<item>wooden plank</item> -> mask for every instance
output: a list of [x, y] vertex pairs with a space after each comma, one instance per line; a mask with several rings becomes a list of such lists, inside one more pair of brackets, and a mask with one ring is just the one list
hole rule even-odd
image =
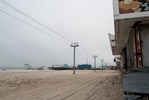
[[129, 73], [125, 75], [124, 74], [123, 83], [124, 92], [140, 93], [143, 94], [149, 94], [149, 73], [143, 73], [138, 72], [134, 73]]

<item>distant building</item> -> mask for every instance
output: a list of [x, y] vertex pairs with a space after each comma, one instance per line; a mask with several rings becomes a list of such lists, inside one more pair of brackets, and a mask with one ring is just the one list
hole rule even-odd
[[82, 70], [86, 69], [90, 70], [92, 66], [88, 64], [81, 64], [83, 65], [78, 65], [78, 69]]

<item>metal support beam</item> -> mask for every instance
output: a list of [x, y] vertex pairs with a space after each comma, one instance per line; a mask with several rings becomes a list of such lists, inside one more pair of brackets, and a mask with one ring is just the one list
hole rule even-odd
[[74, 43], [70, 43], [72, 44], [69, 46], [74, 47], [74, 52], [73, 65], [73, 74], [75, 74], [75, 68], [76, 70], [75, 63], [75, 48], [79, 46], [77, 42], [72, 42]]
[[97, 55], [95, 55], [93, 56], [94, 60], [94, 68], [95, 66], [94, 71], [95, 73], [96, 69], [96, 61]]
[[105, 60], [101, 59], [102, 65], [102, 71], [103, 69], [103, 61]]

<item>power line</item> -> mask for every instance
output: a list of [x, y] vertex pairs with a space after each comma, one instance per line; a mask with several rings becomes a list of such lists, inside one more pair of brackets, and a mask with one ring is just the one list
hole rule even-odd
[[83, 47], [81, 45], [80, 48], [87, 52], [91, 52], [89, 51]]
[[[53, 36], [42, 30], [24, 21], [6, 12], [2, 10], [0, 10], [1, 12], [19, 21], [37, 30], [45, 34], [58, 40], [66, 44], [67, 45], [71, 45]], [[81, 49], [89, 53], [90, 52], [86, 49], [82, 47], [80, 47]]]
[[[0, 10], [0, 12], [1, 12], [19, 21], [37, 30], [43, 33], [56, 39], [64, 43], [68, 46], [69, 44], [53, 36], [49, 34], [47, 33], [49, 32], [46, 32], [28, 23], [10, 14], [2, 10]], [[81, 49], [87, 52], [87, 56], [88, 56], [89, 52], [91, 57], [92, 56], [91, 52], [84, 48], [85, 47], [80, 47]], [[87, 57], [87, 58], [88, 58], [89, 57]]]
[[[56, 34], [62, 38], [70, 42], [74, 42], [73, 41], [60, 34], [54, 30], [45, 25], [34, 18], [22, 11], [15, 7], [9, 3], [3, 0], [1, 0], [1, 4], [2, 3], [10, 7], [11, 8], [24, 16], [25, 16], [34, 22], [47, 29], [52, 32]], [[80, 48], [89, 53], [91, 51], [88, 51], [88, 50], [81, 46], [80, 47]], [[45, 32], [44, 31], [44, 33], [45, 33]]]
[[[59, 36], [64, 39], [70, 42], [74, 42], [73, 41], [67, 38], [54, 30], [45, 25], [39, 21], [27, 14], [23, 12], [17, 8], [7, 2], [3, 0], [0, 1], [0, 2], [8, 6], [19, 13], [28, 18], [34, 22], [45, 28]], [[68, 44], [65, 42], [49, 34], [49, 33], [42, 30], [32, 25], [31, 24], [24, 21], [8, 13], [4, 11], [0, 10], [2, 12], [14, 18], [19, 21], [20, 21], [29, 26], [41, 32], [54, 38], [68, 45], [71, 45], [69, 44]], [[85, 48], [81, 46], [80, 45], [80, 49], [81, 49], [87, 52], [87, 56], [88, 54], [92, 55], [93, 53], [89, 51]], [[101, 50], [103, 51], [102, 48]]]
[[[10, 7], [11, 8], [24, 16], [25, 16], [34, 22], [45, 28], [59, 36], [64, 39], [70, 42], [74, 42], [73, 41], [67, 38], [54, 30], [47, 26], [42, 23], [29, 15], [22, 11], [17, 8], [4, 0], [1, 0], [2, 3]], [[89, 53], [91, 53], [91, 52], [84, 48], [85, 47], [80, 46], [80, 48]], [[102, 49], [102, 48], [100, 49], [104, 52]], [[93, 54], [93, 53], [92, 52], [92, 54]]]
[[34, 18], [22, 11], [12, 5], [7, 2], [3, 0], [1, 0], [2, 3], [8, 6], [16, 11], [21, 14], [25, 16], [34, 22], [47, 29], [51, 31], [59, 36], [64, 39], [70, 42], [74, 42], [73, 41], [60, 34], [54, 30], [40, 22]]
[[[56, 39], [66, 44], [66, 45], [70, 45], [65, 42], [51, 35], [50, 35], [46, 32], [28, 23], [10, 14], [2, 10], [0, 10], [2, 12], [7, 15], [8, 15], [13, 18], [31, 27], [43, 33]], [[82, 47], [80, 47], [81, 49], [87, 52], [87, 56], [88, 55], [89, 51]]]
[[46, 32], [28, 23], [10, 14], [2, 10], [0, 10], [0, 11], [9, 16], [27, 25], [43, 33], [56, 39], [68, 45], [67, 43], [51, 35], [50, 35]]

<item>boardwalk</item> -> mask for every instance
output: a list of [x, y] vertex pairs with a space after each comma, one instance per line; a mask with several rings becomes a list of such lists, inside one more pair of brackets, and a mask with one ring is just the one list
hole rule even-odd
[[122, 78], [120, 71], [113, 71], [109, 70], [101, 71], [98, 70], [95, 72], [91, 70], [89, 71], [79, 71], [77, 70], [75, 75], [73, 75], [71, 70], [67, 71], [35, 71], [7, 72], [0, 72], [0, 96], [1, 100], [123, 100]]

